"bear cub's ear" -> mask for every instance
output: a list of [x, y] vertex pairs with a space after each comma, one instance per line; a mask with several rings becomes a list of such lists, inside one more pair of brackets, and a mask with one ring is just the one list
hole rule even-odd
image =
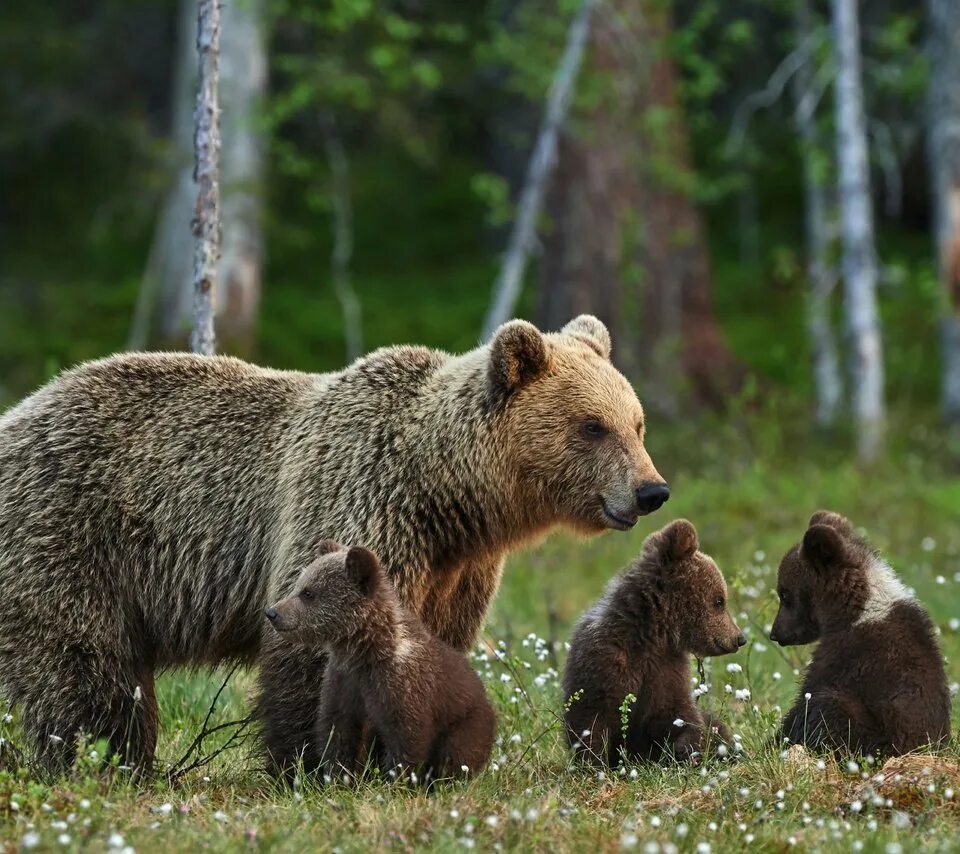
[[538, 377], [546, 370], [549, 360], [546, 342], [541, 332], [527, 321], [514, 320], [500, 326], [492, 339], [489, 375], [491, 386], [495, 394], [505, 397]]
[[382, 571], [379, 561], [375, 554], [366, 548], [358, 546], [353, 546], [348, 550], [345, 561], [345, 565], [347, 576], [355, 582], [363, 595], [369, 595], [373, 593], [379, 582]]
[[840, 532], [834, 527], [824, 524], [813, 524], [805, 533], [802, 544], [802, 552], [804, 557], [815, 569], [823, 571], [846, 564], [847, 554], [846, 544]]
[[649, 538], [650, 544], [662, 558], [668, 561], [678, 561], [690, 558], [699, 548], [698, 534], [692, 523], [685, 519], [679, 519], [666, 526]]
[[816, 525], [824, 525], [835, 529], [844, 534], [852, 533], [853, 527], [849, 520], [835, 512], [827, 510], [819, 510], [813, 514], [809, 521], [808, 528]]
[[584, 314], [573, 319], [561, 329], [561, 333], [573, 336], [589, 346], [600, 356], [605, 359], [610, 359], [612, 346], [609, 332], [606, 326], [594, 315]]

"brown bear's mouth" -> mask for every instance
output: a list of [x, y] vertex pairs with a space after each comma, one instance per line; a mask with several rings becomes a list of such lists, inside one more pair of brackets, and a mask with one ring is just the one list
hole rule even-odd
[[604, 498], [601, 497], [601, 504], [604, 514], [609, 521], [613, 523], [612, 527], [622, 530], [629, 530], [636, 524], [638, 517], [634, 515], [630, 517], [625, 517], [611, 511]]

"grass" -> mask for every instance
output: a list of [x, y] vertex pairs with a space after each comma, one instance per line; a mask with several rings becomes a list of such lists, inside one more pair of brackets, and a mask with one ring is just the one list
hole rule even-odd
[[[921, 756], [878, 783], [876, 767], [837, 765], [807, 757], [785, 759], [766, 745], [781, 709], [791, 702], [808, 649], [779, 650], [764, 637], [776, 607], [772, 592], [779, 555], [800, 536], [810, 512], [822, 506], [840, 509], [862, 524], [927, 606], [941, 631], [950, 680], [960, 679], [960, 529], [956, 524], [960, 485], [948, 472], [942, 436], [915, 418], [899, 425], [890, 460], [867, 472], [846, 461], [844, 444], [785, 434], [771, 412], [743, 424], [715, 422], [650, 432], [651, 451], [676, 488], [669, 505], [634, 531], [579, 542], [559, 534], [511, 560], [475, 660], [499, 714], [498, 741], [489, 767], [475, 779], [428, 794], [393, 783], [278, 786], [261, 773], [250, 741], [177, 782], [138, 785], [86, 758], [70, 775], [53, 782], [38, 781], [26, 770], [0, 771], [0, 844], [11, 850], [34, 841], [39, 849], [102, 850], [112, 844], [144, 850], [333, 850], [407, 849], [636, 850], [722, 851], [745, 847], [883, 851], [952, 848], [960, 823], [954, 790], [960, 793], [960, 750], [951, 746], [932, 760]], [[565, 638], [580, 612], [597, 596], [609, 577], [637, 552], [646, 533], [680, 515], [697, 523], [704, 549], [713, 554], [730, 581], [735, 612], [750, 641], [741, 654], [706, 662], [711, 691], [699, 701], [729, 721], [745, 745], [741, 762], [628, 768], [603, 774], [572, 767], [557, 724], [562, 703], [557, 682]], [[161, 763], [175, 761], [195, 737], [224, 674], [170, 673], [160, 679]], [[241, 672], [227, 688], [212, 722], [243, 717], [253, 674]], [[2, 735], [19, 740], [15, 720]]]

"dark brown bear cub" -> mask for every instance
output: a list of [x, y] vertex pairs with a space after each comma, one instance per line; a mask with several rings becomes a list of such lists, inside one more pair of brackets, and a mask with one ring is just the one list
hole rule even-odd
[[332, 654], [318, 716], [317, 746], [325, 769], [357, 772], [372, 739], [376, 753], [376, 764], [389, 773], [400, 766], [423, 775], [424, 781], [478, 772], [488, 761], [495, 734], [495, 717], [479, 678], [463, 655], [435, 638], [401, 603], [374, 553], [362, 547], [345, 548], [333, 542], [321, 546], [322, 555], [301, 575], [294, 594], [266, 609], [266, 616], [282, 638], [309, 647], [324, 647]]
[[[713, 560], [699, 550], [697, 532], [690, 522], [679, 519], [648, 537], [637, 560], [610, 583], [603, 597], [582, 616], [574, 631], [564, 677], [568, 739], [578, 757], [597, 763], [617, 764], [621, 758], [657, 760], [668, 754], [687, 761], [704, 752], [712, 739], [730, 743], [731, 735], [724, 725], [698, 709], [691, 694], [691, 654], [703, 657], [735, 652], [746, 641], [728, 611], [726, 582]], [[630, 694], [637, 699], [626, 703]]]
[[780, 605], [770, 637], [783, 646], [820, 641], [808, 665], [798, 699], [783, 721], [780, 737], [794, 743], [866, 755], [898, 755], [925, 745], [940, 745], [950, 737], [950, 701], [942, 659], [930, 617], [866, 540], [856, 535], [849, 521], [835, 513], [820, 511], [812, 517], [802, 542], [787, 552], [779, 567], [778, 582]]

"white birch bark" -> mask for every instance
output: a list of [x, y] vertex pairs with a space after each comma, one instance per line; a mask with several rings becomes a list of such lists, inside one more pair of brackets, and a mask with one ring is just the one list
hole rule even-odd
[[928, 102], [928, 157], [930, 166], [935, 245], [939, 277], [943, 288], [941, 328], [942, 373], [941, 404], [944, 417], [949, 422], [960, 422], [960, 4], [955, 0], [927, 0], [929, 27], [930, 80]]
[[548, 94], [545, 114], [539, 130], [536, 144], [530, 160], [506, 254], [493, 290], [492, 301], [484, 322], [482, 339], [487, 341], [496, 328], [511, 317], [521, 289], [523, 275], [535, 234], [537, 218], [540, 212], [548, 178], [556, 158], [558, 132], [566, 119], [590, 28], [590, 17], [597, 0], [582, 0], [581, 7], [570, 25], [563, 57], [557, 68]]
[[[258, 105], [266, 90], [267, 70], [263, 0], [229, 0], [221, 5], [220, 91], [223, 120], [220, 164], [222, 201], [222, 256], [220, 260], [218, 290], [214, 297], [215, 320], [223, 336], [242, 348], [251, 342], [260, 302], [263, 255], [262, 224], [262, 197], [264, 146], [263, 133], [256, 120]], [[129, 341], [129, 349], [143, 349], [150, 341], [152, 327], [165, 342], [179, 340], [190, 324], [193, 296], [191, 220], [197, 195], [193, 181], [193, 120], [197, 78], [196, 44], [197, 0], [182, 0], [172, 89], [173, 109], [170, 164], [171, 186], [163, 205], [140, 290]]]
[[823, 145], [816, 118], [817, 89], [814, 79], [812, 40], [813, 24], [809, 0], [798, 0], [796, 19], [796, 32], [801, 58], [794, 78], [795, 118], [802, 149], [805, 216], [806, 266], [810, 290], [808, 305], [808, 329], [811, 345], [816, 403], [816, 423], [825, 428], [835, 422], [842, 398], [842, 383], [836, 342], [831, 322], [830, 299], [835, 279], [829, 264], [829, 207], [827, 189], [816, 167], [816, 155]]
[[882, 348], [876, 296], [877, 268], [874, 239], [863, 97], [857, 0], [833, 0], [833, 21], [837, 74], [835, 100], [836, 108], [838, 176], [846, 323], [848, 333], [852, 408], [858, 431], [858, 456], [865, 462], [873, 461], [881, 448], [884, 420], [884, 377]]
[[211, 355], [216, 351], [213, 317], [213, 300], [220, 255], [220, 208], [219, 185], [220, 122], [218, 85], [219, 67], [220, 11], [219, 0], [199, 0], [197, 47], [199, 62], [199, 79], [195, 115], [194, 147], [195, 151], [195, 182], [197, 186], [197, 199], [192, 228], [195, 239], [194, 268], [193, 328], [190, 348], [196, 353]]

